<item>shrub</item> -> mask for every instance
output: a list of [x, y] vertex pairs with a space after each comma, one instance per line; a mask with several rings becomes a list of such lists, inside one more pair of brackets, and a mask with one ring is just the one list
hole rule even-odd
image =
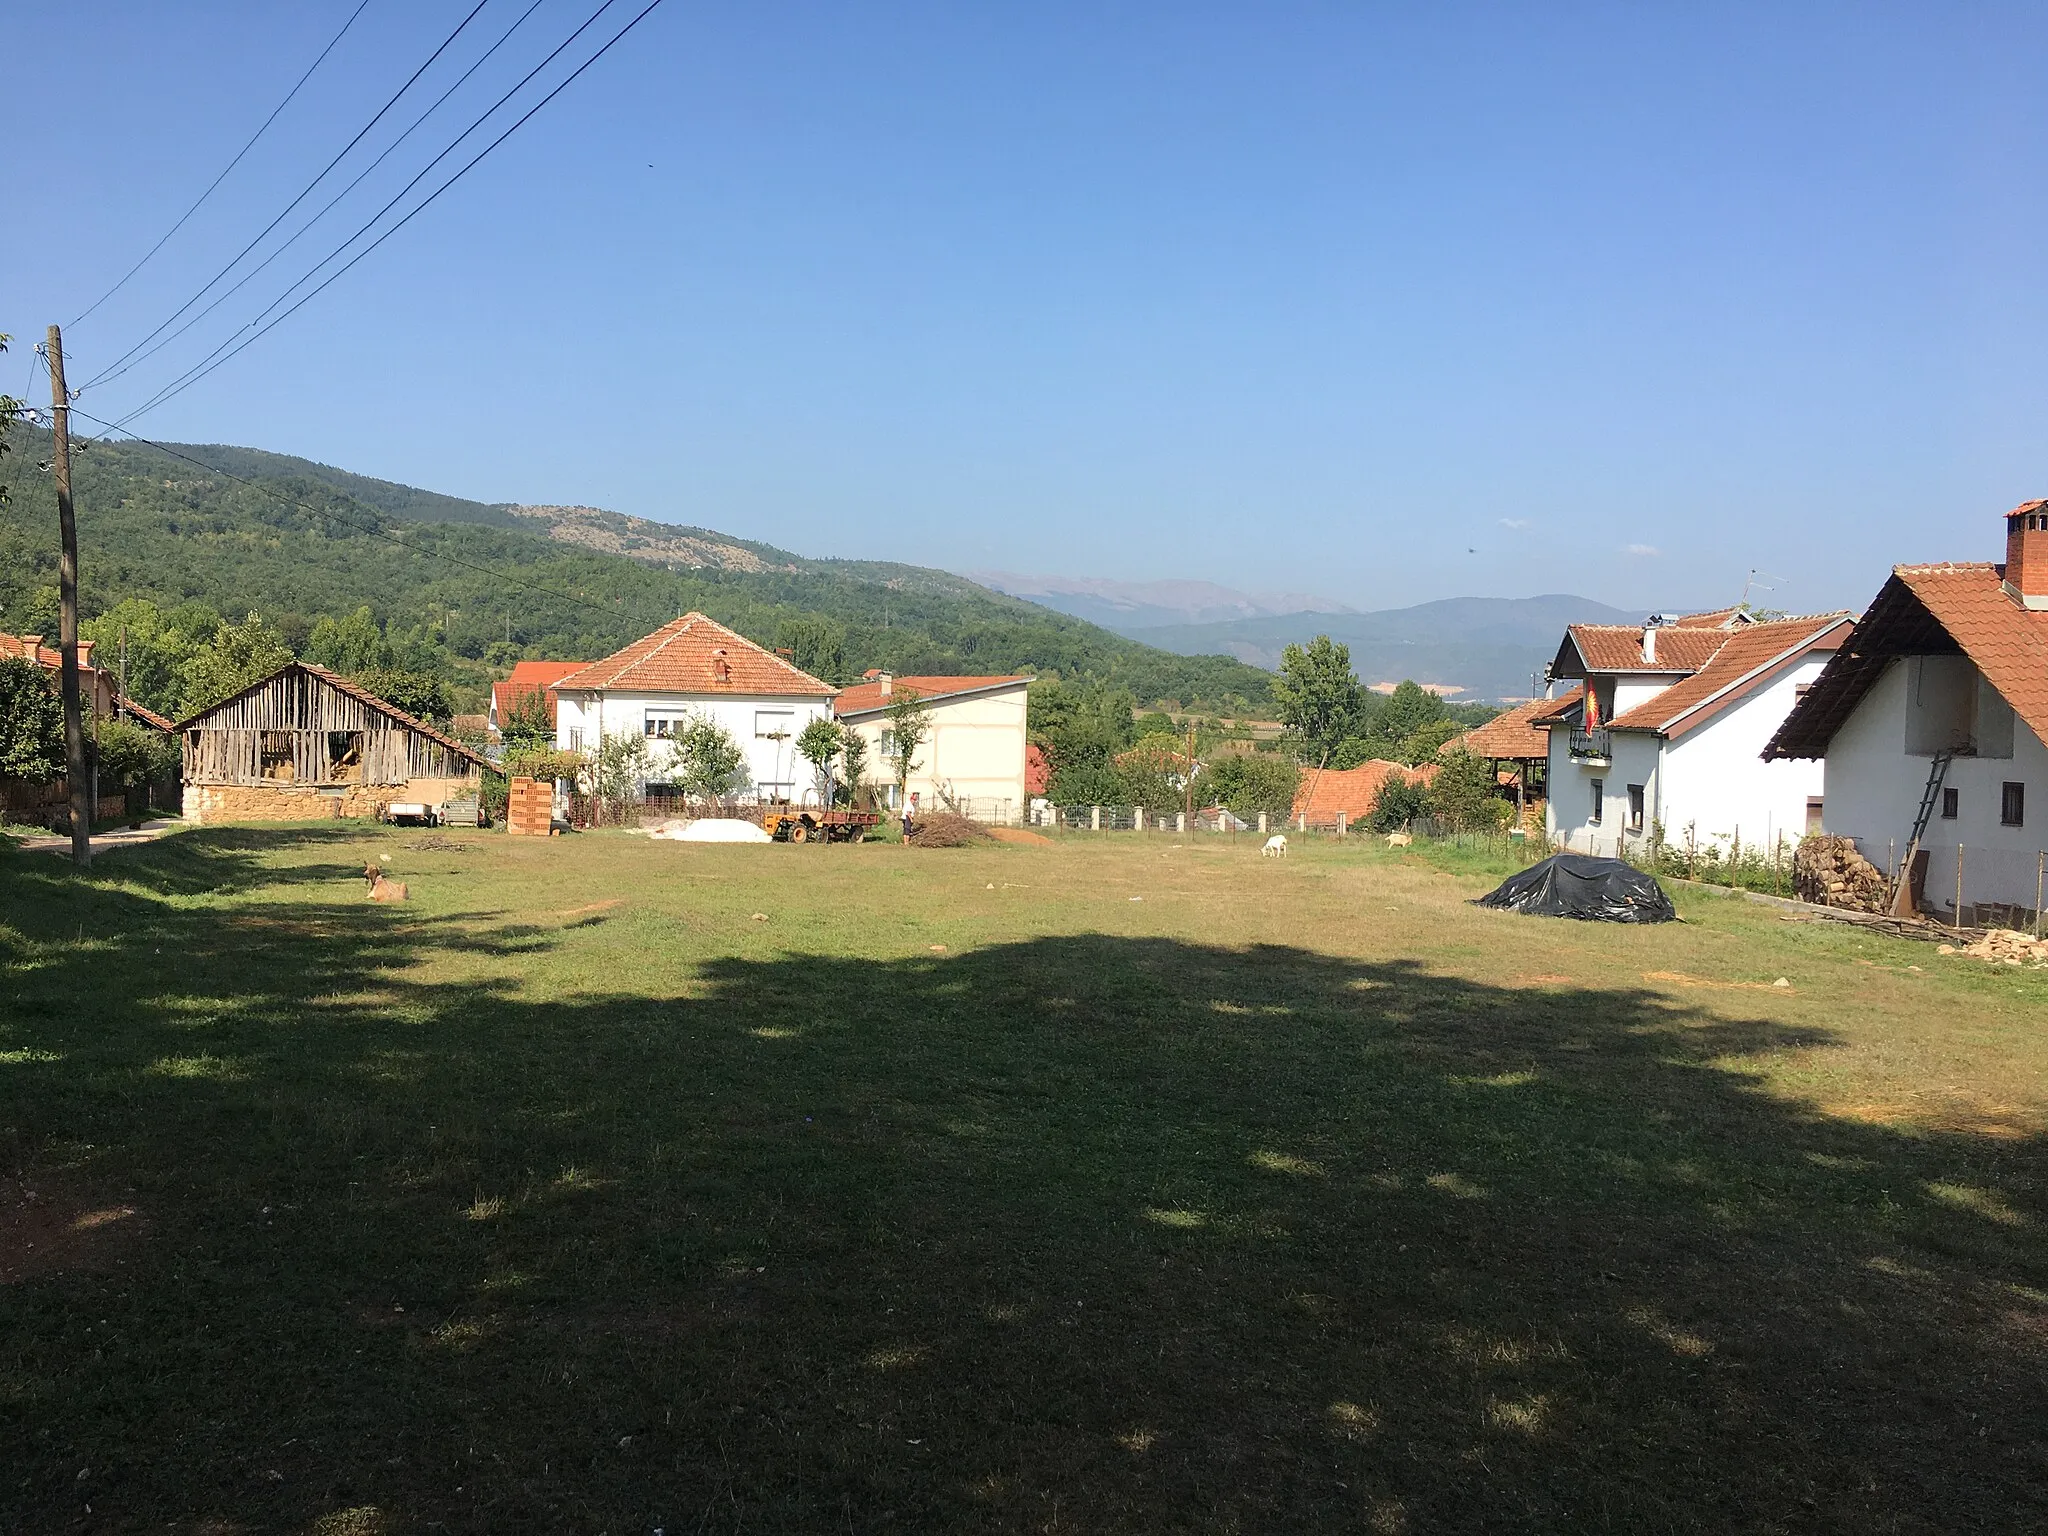
[[98, 723], [96, 743], [99, 773], [102, 784], [123, 787], [151, 785], [173, 776], [180, 768], [181, 756], [178, 738], [125, 719], [114, 719]]
[[44, 667], [23, 657], [0, 658], [0, 777], [45, 783], [64, 772], [65, 752], [62, 705]]
[[1301, 770], [1292, 760], [1275, 755], [1231, 755], [1218, 758], [1207, 770], [1205, 797], [1241, 817], [1254, 817], [1262, 812], [1282, 816], [1291, 812], [1300, 784]]
[[1403, 829], [1415, 820], [1430, 814], [1429, 795], [1426, 787], [1403, 778], [1390, 775], [1383, 783], [1365, 823], [1370, 831], [1384, 833]]
[[1512, 815], [1512, 808], [1497, 793], [1495, 773], [1489, 761], [1459, 748], [1443, 753], [1438, 771], [1426, 794], [1429, 812], [1447, 828], [1459, 831], [1493, 830], [1503, 825], [1503, 814]]

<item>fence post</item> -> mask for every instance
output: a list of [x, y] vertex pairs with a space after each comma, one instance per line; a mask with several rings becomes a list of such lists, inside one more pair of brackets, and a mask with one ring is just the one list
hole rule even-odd
[[1298, 818], [1298, 825], [1297, 829], [1300, 833], [1305, 834], [1307, 830], [1307, 824], [1306, 815], [1304, 811]]
[[1095, 831], [1101, 830], [1101, 806], [1091, 806], [1090, 830]]
[[2048, 876], [2048, 852], [2037, 853], [2037, 881], [2034, 932], [2038, 940], [2042, 935], [2043, 924], [2041, 907], [2043, 900], [2044, 876]]
[[1145, 813], [1142, 806], [1134, 807], [1134, 830], [1142, 832], [1145, 826]]
[[1955, 880], [1955, 928], [1962, 928], [1964, 860], [1964, 845], [1958, 844]]
[[1176, 834], [1184, 835], [1186, 831], [1186, 812], [1175, 812], [1175, 828]]
[[[1257, 831], [1262, 837], [1268, 834], [1268, 812], [1260, 811], [1257, 818]], [[2037, 908], [2039, 904], [2037, 899]]]
[[1348, 812], [1340, 810], [1337, 815], [1337, 835], [1340, 840], [1348, 836]]

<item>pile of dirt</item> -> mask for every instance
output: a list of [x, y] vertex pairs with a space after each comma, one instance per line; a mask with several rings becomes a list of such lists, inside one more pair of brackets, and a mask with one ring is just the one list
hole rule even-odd
[[1817, 833], [1803, 837], [1796, 849], [1793, 874], [1794, 890], [1799, 899], [1815, 904], [1875, 914], [1890, 910], [1891, 890], [1887, 877], [1860, 854], [1851, 838]]
[[2039, 939], [2010, 929], [1990, 929], [1981, 937], [1964, 946], [1944, 944], [1938, 947], [1941, 954], [1955, 954], [2012, 966], [2048, 967], [2048, 939]]
[[992, 841], [989, 830], [971, 819], [949, 812], [938, 812], [913, 821], [909, 840], [914, 846], [929, 848], [949, 848], [970, 846]]
[[989, 836], [999, 842], [1023, 845], [1049, 845], [1053, 840], [1042, 834], [1022, 828], [1004, 827], [988, 828]]

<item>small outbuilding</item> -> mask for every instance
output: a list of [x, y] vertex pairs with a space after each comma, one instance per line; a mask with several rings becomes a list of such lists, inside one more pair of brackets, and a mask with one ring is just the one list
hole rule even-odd
[[479, 795], [486, 761], [480, 754], [352, 682], [312, 663], [295, 662], [177, 726], [183, 746], [183, 815], [195, 823], [377, 817], [394, 803], [438, 807]]

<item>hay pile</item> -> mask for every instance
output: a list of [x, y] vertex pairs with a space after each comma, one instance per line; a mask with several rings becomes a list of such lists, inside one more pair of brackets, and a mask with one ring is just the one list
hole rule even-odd
[[989, 831], [978, 822], [950, 812], [936, 812], [913, 822], [909, 840], [913, 846], [931, 848], [949, 848], [970, 846], [992, 841]]
[[1889, 910], [1892, 890], [1885, 875], [1861, 855], [1850, 838], [1816, 833], [1808, 835], [1798, 843], [1794, 861], [1794, 890], [1799, 899], [1816, 904], [1856, 911], [1881, 914]]
[[1955, 954], [2012, 966], [2048, 967], [2048, 939], [2039, 939], [2010, 929], [1990, 929], [1981, 937], [1964, 946], [1940, 945], [1939, 952], [1943, 954]]

